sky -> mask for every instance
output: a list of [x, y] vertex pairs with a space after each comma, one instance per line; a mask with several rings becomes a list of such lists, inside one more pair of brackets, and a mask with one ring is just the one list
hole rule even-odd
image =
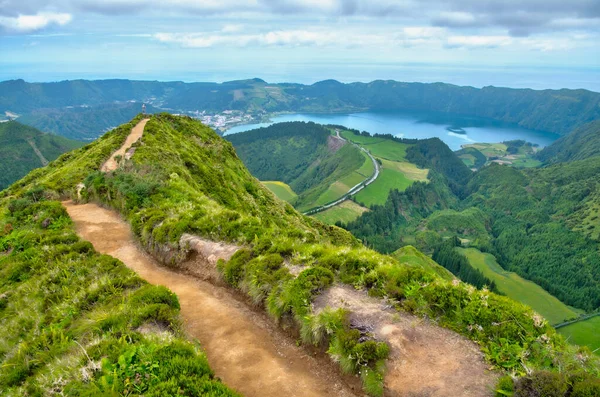
[[344, 82], [383, 79], [432, 82], [438, 81], [477, 86], [489, 85], [540, 88], [584, 88], [600, 91], [600, 0], [283, 0], [0, 0], [0, 80], [20, 78], [30, 81], [49, 81], [80, 78], [118, 78], [196, 81], [221, 81], [257, 77], [273, 82], [292, 82], [311, 83], [331, 77]]

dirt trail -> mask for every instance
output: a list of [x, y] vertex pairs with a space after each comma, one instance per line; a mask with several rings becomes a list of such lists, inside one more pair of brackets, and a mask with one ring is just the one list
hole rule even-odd
[[266, 316], [251, 310], [242, 302], [235, 299], [227, 289], [161, 267], [151, 258], [138, 248], [128, 226], [116, 213], [93, 204], [77, 205], [71, 202], [63, 202], [75, 224], [77, 233], [83, 238], [91, 242], [97, 251], [116, 257], [150, 283], [166, 286], [178, 295], [186, 333], [199, 340], [206, 352], [211, 367], [224, 383], [248, 397], [257, 396], [273, 397], [312, 396], [358, 396], [342, 379], [333, 365], [326, 363], [324, 359], [314, 358], [290, 341]]
[[385, 304], [382, 300], [368, 296], [365, 292], [356, 290], [350, 286], [334, 285], [318, 297], [315, 302], [315, 313], [328, 306], [332, 308], [344, 308], [350, 311], [351, 324], [372, 333], [379, 340], [386, 341], [391, 347], [385, 378], [386, 396], [425, 396], [430, 397], [445, 396], [491, 396], [497, 380], [497, 374], [488, 371], [482, 354], [474, 343], [449, 330], [436, 326], [425, 320], [405, 313], [400, 313]]
[[149, 119], [142, 119], [137, 125], [133, 127], [131, 132], [121, 147], [116, 151], [112, 155], [109, 160], [108, 160], [102, 165], [101, 170], [103, 172], [108, 172], [115, 171], [118, 167], [118, 162], [115, 157], [120, 156], [121, 158], [125, 157], [127, 151], [136, 141], [140, 139], [143, 133], [145, 126]]

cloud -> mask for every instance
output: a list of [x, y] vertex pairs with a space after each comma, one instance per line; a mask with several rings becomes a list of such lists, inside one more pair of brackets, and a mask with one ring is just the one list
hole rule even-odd
[[20, 33], [26, 33], [38, 31], [51, 25], [57, 25], [62, 26], [68, 24], [72, 19], [72, 15], [67, 13], [49, 13], [44, 12], [33, 15], [3, 16], [0, 16], [0, 24], [6, 31]]
[[263, 33], [234, 35], [217, 33], [158, 33], [153, 35], [154, 39], [162, 43], [175, 44], [185, 48], [206, 48], [216, 46], [233, 46], [237, 47], [254, 46], [313, 46], [342, 45], [347, 41], [334, 32], [318, 32], [306, 30], [280, 30]]
[[448, 48], [495, 48], [509, 45], [514, 42], [510, 36], [484, 36], [474, 35], [472, 36], [451, 36], [447, 38], [445, 45]]

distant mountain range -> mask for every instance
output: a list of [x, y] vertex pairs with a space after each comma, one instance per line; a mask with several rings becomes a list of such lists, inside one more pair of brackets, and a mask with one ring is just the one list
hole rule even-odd
[[0, 82], [0, 114], [20, 114], [22, 122], [45, 130], [76, 139], [94, 139], [108, 128], [124, 122], [140, 111], [141, 101], [151, 105], [150, 112], [155, 108], [177, 113], [200, 111], [220, 112], [228, 109], [259, 113], [284, 112], [316, 112], [329, 113], [365, 111], [431, 111], [487, 118], [518, 125], [525, 128], [565, 135], [575, 128], [600, 118], [600, 94], [582, 89], [540, 90], [487, 87], [482, 88], [464, 87], [441, 83], [406, 83], [389, 80], [379, 80], [368, 83], [354, 83], [344, 84], [334, 80], [326, 80], [310, 85], [288, 83], [270, 84], [260, 79], [252, 79], [219, 83], [194, 83], [118, 80], [76, 80], [51, 83], [29, 83], [22, 80]]

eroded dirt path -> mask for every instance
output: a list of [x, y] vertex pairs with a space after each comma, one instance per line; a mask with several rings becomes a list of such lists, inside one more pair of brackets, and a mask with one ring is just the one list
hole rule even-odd
[[136, 141], [140, 139], [143, 133], [145, 126], [149, 119], [143, 119], [134, 127], [130, 133], [121, 147], [111, 155], [111, 157], [102, 165], [101, 170], [103, 172], [108, 172], [115, 171], [118, 167], [118, 162], [115, 157], [120, 156], [121, 158], [125, 157], [127, 151]]
[[391, 349], [385, 377], [386, 396], [429, 397], [464, 396], [480, 397], [493, 395], [492, 390], [496, 383], [498, 375], [488, 370], [482, 354], [476, 344], [453, 332], [430, 323], [426, 320], [405, 313], [401, 313], [388, 306], [380, 299], [370, 297], [363, 291], [358, 291], [350, 286], [334, 285], [315, 299], [315, 311], [317, 312], [328, 306], [332, 308], [343, 308], [349, 311], [352, 325], [372, 333], [376, 339], [387, 342]]
[[248, 397], [257, 396], [273, 397], [312, 396], [359, 396], [341, 378], [332, 364], [324, 363], [324, 359], [314, 358], [293, 343], [276, 328], [265, 316], [251, 310], [242, 302], [235, 299], [227, 289], [161, 267], [137, 246], [128, 226], [115, 212], [102, 208], [95, 204], [76, 205], [71, 202], [63, 202], [64, 206], [75, 223], [77, 232], [82, 238], [91, 242], [97, 251], [119, 259], [151, 284], [166, 286], [178, 295], [181, 306], [181, 314], [187, 334], [199, 340], [205, 350], [212, 369], [228, 386]]

